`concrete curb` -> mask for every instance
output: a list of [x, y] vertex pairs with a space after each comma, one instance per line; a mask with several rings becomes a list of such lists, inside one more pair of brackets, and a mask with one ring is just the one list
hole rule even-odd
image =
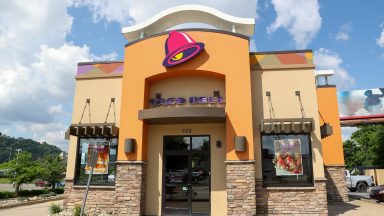
[[370, 199], [357, 195], [352, 195], [350, 194], [348, 195], [349, 199], [354, 200], [359, 200], [371, 203], [382, 205], [384, 205], [384, 203], [379, 203], [375, 201], [377, 200]]
[[26, 206], [42, 203], [47, 202], [60, 200], [65, 198], [63, 197], [57, 197], [55, 198], [49, 199], [45, 199], [41, 200], [31, 201], [21, 203], [13, 204], [15, 205], [4, 206], [0, 207], [0, 210], [12, 208], [24, 206]]

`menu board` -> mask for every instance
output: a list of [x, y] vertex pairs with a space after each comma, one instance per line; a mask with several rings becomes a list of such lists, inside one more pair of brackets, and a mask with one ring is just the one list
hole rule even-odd
[[276, 176], [299, 175], [303, 175], [302, 160], [301, 147], [301, 143], [300, 139], [282, 139], [280, 140], [275, 140], [274, 143], [275, 155], [273, 161], [276, 171]]
[[93, 171], [93, 174], [108, 174], [109, 154], [109, 142], [98, 142], [96, 143], [90, 143], [89, 142], [87, 155], [88, 155], [86, 167], [85, 168], [86, 174], [89, 174], [91, 169], [90, 164], [90, 152], [92, 149], [96, 149], [98, 153], [97, 161], [95, 167]]

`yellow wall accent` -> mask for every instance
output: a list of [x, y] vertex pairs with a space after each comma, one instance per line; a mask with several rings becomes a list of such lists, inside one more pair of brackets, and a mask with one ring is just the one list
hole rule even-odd
[[[144, 123], [138, 119], [138, 110], [144, 109], [148, 107], [149, 93], [150, 82], [154, 82], [162, 79], [184, 75], [205, 75], [225, 78], [227, 119], [226, 124], [226, 156], [227, 160], [251, 160], [254, 158], [253, 147], [253, 132], [251, 98], [251, 85], [249, 53], [249, 40], [229, 34], [224, 34], [216, 32], [188, 31], [187, 33], [196, 41], [205, 43], [205, 50], [189, 61], [177, 66], [169, 68], [162, 67], [162, 62], [165, 56], [164, 43], [168, 35], [162, 35], [145, 39], [129, 45], [125, 48], [122, 100], [121, 113], [121, 123], [119, 139], [119, 149], [123, 149], [125, 138], [136, 138], [137, 146], [136, 153], [126, 154], [122, 151], [118, 151], [118, 160], [147, 160], [147, 143], [145, 139], [147, 136]], [[246, 152], [239, 153], [234, 151], [234, 135], [245, 136], [248, 143]]]
[[[323, 140], [322, 138], [323, 154], [324, 165], [344, 165], [344, 159], [343, 146], [341, 132], [340, 121], [338, 107], [337, 92], [336, 87], [321, 87], [317, 88], [318, 108], [325, 122], [328, 123], [333, 127], [333, 135], [326, 137]], [[320, 117], [320, 122], [321, 126], [324, 122]]]

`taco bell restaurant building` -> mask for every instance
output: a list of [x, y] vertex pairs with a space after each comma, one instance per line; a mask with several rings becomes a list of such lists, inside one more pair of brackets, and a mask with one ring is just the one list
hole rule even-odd
[[[97, 149], [97, 161], [94, 168], [86, 206], [90, 213], [103, 211], [115, 215], [278, 215], [295, 214], [328, 215], [327, 202], [347, 201], [344, 173], [344, 163], [335, 85], [317, 85], [312, 50], [249, 52], [249, 41], [254, 32], [254, 19], [234, 17], [208, 7], [194, 5], [171, 8], [142, 23], [121, 30], [129, 42], [125, 46], [124, 61], [78, 63], [72, 121], [67, 133], [70, 142], [68, 159], [64, 205], [70, 209], [82, 202], [88, 177], [92, 169], [90, 165], [90, 153]], [[187, 22], [200, 22], [212, 25], [218, 29], [190, 29], [167, 31], [170, 27]]]

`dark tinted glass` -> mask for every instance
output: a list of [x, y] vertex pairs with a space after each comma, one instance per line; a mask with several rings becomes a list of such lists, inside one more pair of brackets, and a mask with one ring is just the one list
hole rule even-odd
[[177, 151], [184, 150], [186, 151], [190, 149], [190, 137], [174, 136], [167, 136], [165, 137], [164, 138], [164, 142], [165, 150], [168, 151]]
[[117, 138], [98, 138], [94, 139], [86, 138], [80, 138], [77, 159], [77, 167], [76, 172], [75, 183], [79, 185], [83, 185], [87, 183], [88, 178], [90, 171], [90, 167], [88, 161], [89, 156], [88, 152], [93, 148], [98, 150], [98, 160], [94, 169], [91, 181], [91, 185], [114, 185], [115, 182], [116, 166]]
[[[263, 174], [263, 186], [278, 186], [282, 187], [287, 186], [312, 186], [313, 184], [312, 159], [310, 138], [308, 134], [297, 134], [293, 135], [262, 135], [262, 154], [263, 158], [262, 162]], [[274, 148], [277, 147], [279, 140], [284, 140], [289, 143], [287, 140], [292, 140], [291, 143], [296, 142], [300, 143], [296, 150], [288, 149], [286, 155], [281, 156], [281, 151]], [[278, 169], [283, 169], [283, 171], [278, 171]], [[279, 163], [279, 162], [281, 162], [281, 167]], [[283, 157], [288, 156], [290, 157]]]

